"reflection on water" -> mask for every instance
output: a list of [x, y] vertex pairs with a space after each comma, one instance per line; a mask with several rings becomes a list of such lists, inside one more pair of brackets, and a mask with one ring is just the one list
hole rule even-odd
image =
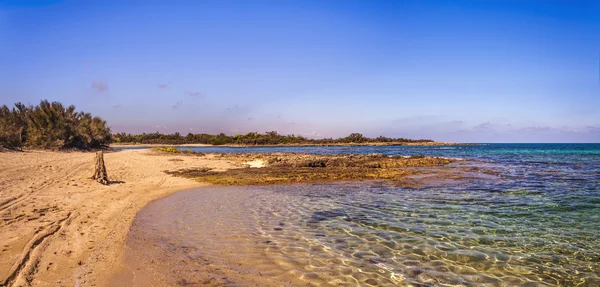
[[185, 260], [205, 259], [224, 269], [234, 270], [240, 279], [237, 284], [244, 285], [244, 277], [264, 276], [275, 282], [301, 286], [311, 283], [315, 285], [356, 285], [391, 286], [395, 285], [484, 286], [600, 286], [600, 194], [590, 191], [572, 192], [568, 194], [549, 194], [533, 189], [507, 189], [503, 192], [475, 191], [470, 186], [410, 190], [373, 183], [354, 184], [302, 185], [255, 187], [212, 188], [183, 192], [154, 203], [142, 212], [136, 221], [139, 227], [152, 230], [156, 240], [168, 240], [172, 245], [187, 248]]

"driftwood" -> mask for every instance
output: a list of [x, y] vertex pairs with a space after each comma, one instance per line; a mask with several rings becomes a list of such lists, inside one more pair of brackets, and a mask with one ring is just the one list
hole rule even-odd
[[103, 153], [102, 151], [98, 151], [97, 153], [96, 151], [95, 165], [95, 169], [94, 174], [91, 178], [104, 185], [108, 185], [110, 183], [109, 182], [106, 169], [104, 162]]

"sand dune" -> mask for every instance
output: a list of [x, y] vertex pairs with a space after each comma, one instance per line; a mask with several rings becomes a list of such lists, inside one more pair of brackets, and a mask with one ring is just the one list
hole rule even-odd
[[170, 155], [156, 156], [147, 150], [129, 150], [104, 154], [111, 185], [103, 186], [90, 179], [94, 163], [94, 153], [75, 152], [67, 153], [37, 151], [0, 153], [0, 215], [2, 219], [0, 227], [0, 286], [105, 286], [112, 275], [120, 269], [128, 229], [137, 212], [148, 202], [176, 191], [201, 186], [199, 182], [183, 178], [169, 176], [161, 171], [171, 169], [205, 167], [222, 170], [240, 166], [235, 163], [210, 156], [202, 157]]

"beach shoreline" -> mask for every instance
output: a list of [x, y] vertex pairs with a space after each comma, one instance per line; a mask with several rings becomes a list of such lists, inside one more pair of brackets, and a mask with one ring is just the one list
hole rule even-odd
[[[280, 169], [286, 171], [280, 175], [286, 177], [296, 174], [296, 167], [305, 170], [315, 170], [314, 174], [326, 174], [325, 181], [332, 181], [348, 179], [377, 170], [386, 171], [384, 166], [379, 167], [379, 162], [394, 168], [402, 167], [445, 164], [452, 161], [439, 158], [390, 158], [380, 155], [346, 156], [318, 156], [287, 154], [208, 154], [170, 153], [152, 149], [134, 149], [104, 152], [110, 185], [102, 185], [89, 178], [93, 173], [95, 152], [57, 152], [33, 150], [0, 153], [0, 215], [3, 219], [0, 228], [1, 255], [0, 260], [0, 286], [115, 286], [121, 278], [127, 278], [124, 257], [127, 235], [138, 212], [150, 202], [180, 191], [212, 185], [198, 177], [175, 176], [168, 172], [191, 170], [196, 171], [208, 170], [212, 173], [222, 173], [224, 180], [231, 176], [226, 172], [238, 170], [233, 176], [260, 177], [272, 178], [271, 171]], [[346, 169], [344, 162], [368, 166], [352, 169], [352, 173], [340, 176]], [[268, 161], [275, 159], [278, 163], [256, 175]], [[315, 163], [327, 162], [327, 167], [311, 167]], [[409, 176], [413, 172], [401, 172], [398, 176]], [[311, 182], [314, 178], [309, 176], [300, 181]], [[377, 167], [371, 167], [372, 163], [377, 163]], [[321, 173], [329, 170], [335, 173]], [[283, 169], [276, 166], [283, 164]]]
[[237, 167], [235, 163], [211, 157], [190, 157], [174, 155], [164, 156], [155, 156], [145, 150], [130, 150], [105, 153], [105, 160], [111, 185], [105, 186], [88, 178], [92, 175], [95, 154], [87, 152], [55, 152], [41, 151], [7, 152], [0, 153], [0, 214], [2, 221], [0, 228], [1, 255], [0, 260], [0, 286], [108, 286], [108, 280], [122, 268], [123, 252], [129, 228], [138, 211], [149, 202], [179, 191], [208, 185], [196, 181], [167, 175], [163, 170], [186, 166], [204, 166], [221, 170]]

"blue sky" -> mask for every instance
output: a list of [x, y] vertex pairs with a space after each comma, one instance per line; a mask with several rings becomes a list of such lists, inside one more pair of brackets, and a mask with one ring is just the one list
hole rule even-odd
[[107, 119], [114, 132], [239, 133], [276, 130], [284, 134], [299, 134], [311, 137], [340, 137], [356, 131], [372, 137], [380, 135], [464, 142], [600, 142], [600, 28], [600, 1], [411, 1], [325, 1], [12, 1], [0, 0], [0, 104], [11, 105], [16, 102], [36, 104], [42, 99], [62, 102]]

